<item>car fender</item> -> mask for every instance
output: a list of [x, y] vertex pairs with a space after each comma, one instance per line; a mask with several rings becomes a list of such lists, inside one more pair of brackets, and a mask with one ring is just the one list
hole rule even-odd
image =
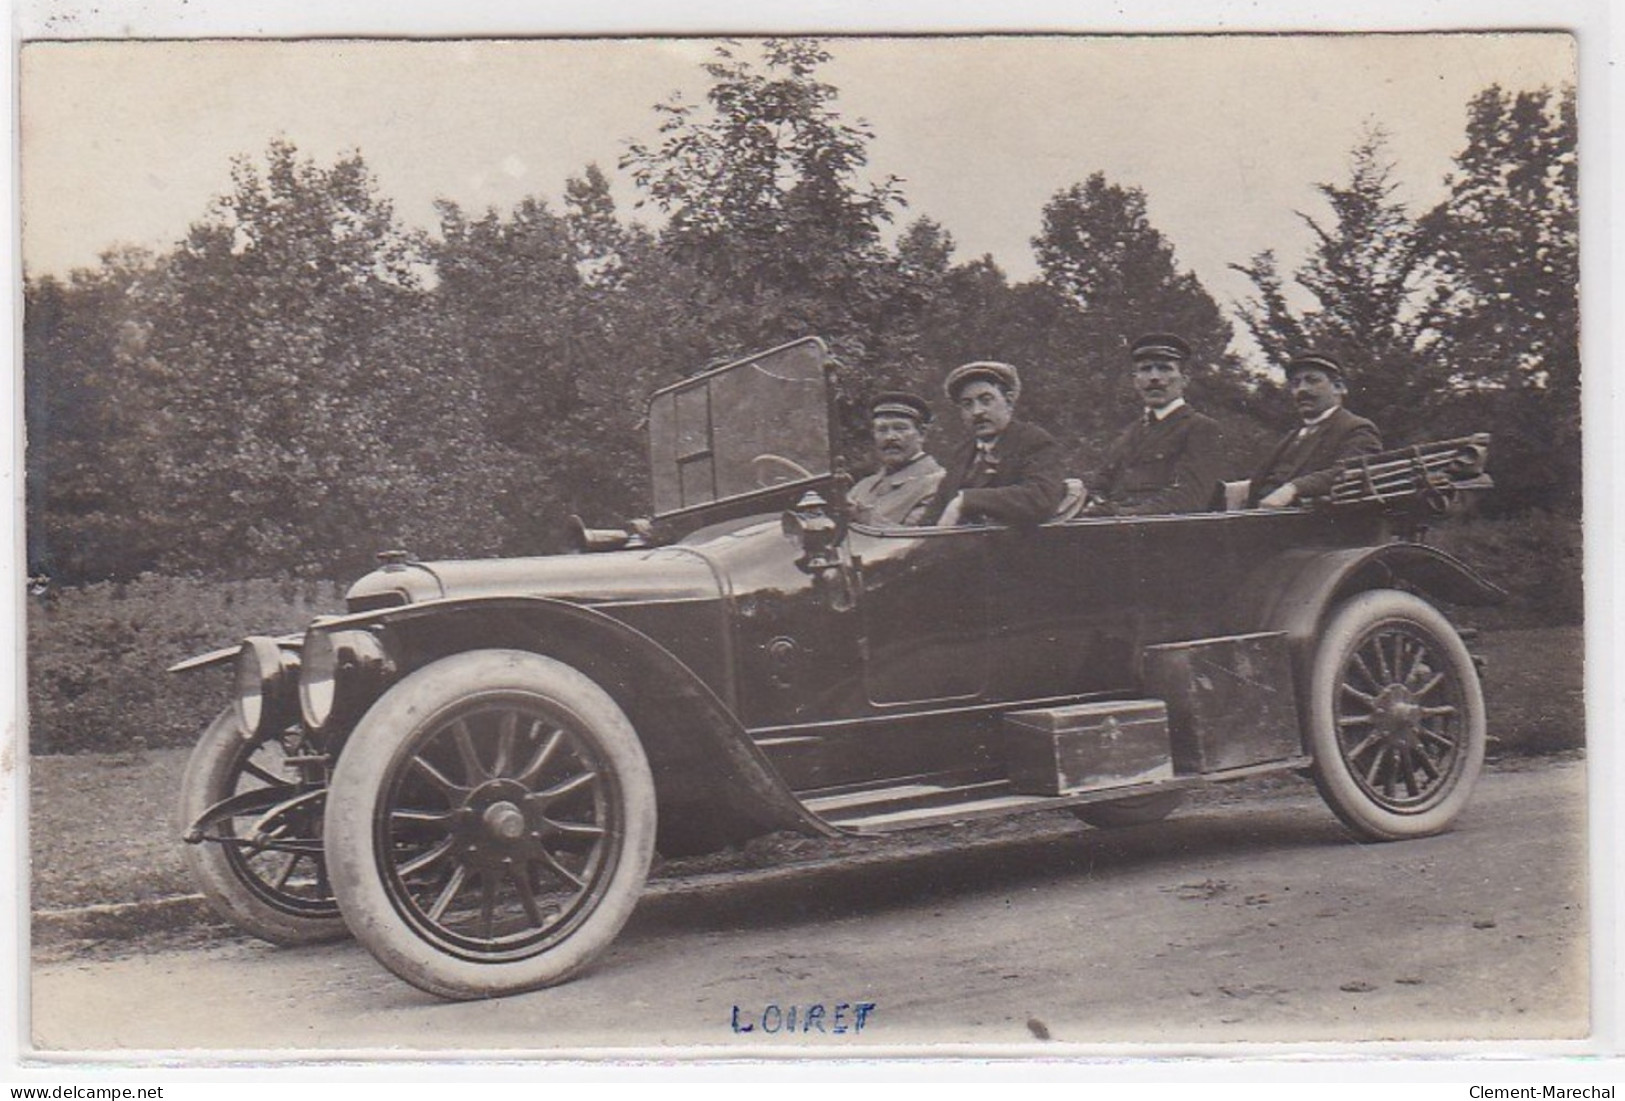
[[[664, 850], [702, 850], [782, 828], [832, 837], [840, 833], [802, 805], [715, 690], [680, 659], [645, 633], [597, 609], [544, 597], [506, 596], [433, 600], [400, 607], [322, 618], [323, 628], [381, 626], [390, 650], [406, 672], [453, 653], [488, 647], [520, 648], [542, 653], [575, 667], [599, 684], [626, 713], [644, 746], [655, 778], [662, 837], [686, 836], [683, 845], [668, 843]], [[228, 660], [235, 648], [180, 663], [186, 669]]]
[[[369, 617], [397, 635], [408, 651], [441, 654], [449, 637], [457, 649], [507, 645], [535, 650], [573, 666], [598, 683], [627, 714], [646, 751], [654, 773], [664, 852], [708, 848], [783, 828], [832, 836], [839, 832], [804, 808], [716, 691], [683, 661], [642, 631], [591, 607], [540, 597], [504, 597], [441, 601], [388, 610]], [[466, 634], [457, 628], [460, 622], [471, 626]], [[680, 832], [686, 841], [673, 844]]]
[[1422, 544], [1398, 542], [1371, 547], [1339, 548], [1295, 548], [1275, 556], [1255, 570], [1235, 601], [1234, 619], [1241, 631], [1284, 631], [1290, 644], [1294, 668], [1300, 687], [1307, 683], [1307, 672], [1323, 623], [1340, 602], [1360, 592], [1380, 588], [1404, 589], [1433, 600], [1462, 605], [1487, 605], [1502, 602], [1507, 594], [1454, 556]]

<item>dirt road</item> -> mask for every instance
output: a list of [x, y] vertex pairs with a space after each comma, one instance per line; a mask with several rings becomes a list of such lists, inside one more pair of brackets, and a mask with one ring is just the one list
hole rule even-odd
[[1059, 1042], [1520, 1038], [1583, 1036], [1587, 1030], [1584, 763], [1565, 761], [1489, 774], [1452, 834], [1394, 845], [1353, 843], [1306, 785], [1237, 804], [1195, 806], [1158, 825], [1115, 831], [1087, 830], [1061, 815], [1032, 820], [1018, 832], [989, 831], [968, 848], [943, 835], [933, 845], [878, 851], [859, 865], [657, 883], [616, 945], [585, 978], [555, 989], [487, 1003], [444, 1004], [397, 981], [353, 943], [293, 951], [234, 941], [113, 959], [38, 963], [32, 974], [32, 1032], [40, 1050], [281, 1049], [540, 1051], [598, 1046], [721, 1045], [756, 1053], [808, 1050], [835, 1055], [878, 1045], [1036, 1045]]

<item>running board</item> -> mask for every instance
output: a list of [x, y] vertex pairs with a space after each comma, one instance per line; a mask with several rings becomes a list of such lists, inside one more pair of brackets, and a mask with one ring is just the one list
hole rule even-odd
[[885, 833], [925, 827], [983, 817], [1004, 816], [1026, 809], [1037, 810], [1062, 806], [1071, 801], [1062, 797], [1021, 795], [1009, 792], [1008, 785], [1002, 785], [1003, 793], [956, 803], [914, 807], [874, 813], [862, 812], [850, 816], [840, 815], [831, 816], [832, 823], [855, 833]]
[[883, 834], [980, 818], [1050, 810], [1156, 792], [1178, 790], [1305, 768], [1311, 759], [1301, 756], [1194, 776], [1182, 776], [1155, 782], [1129, 784], [1062, 796], [1024, 794], [1014, 791], [1008, 781], [1002, 779], [962, 784], [910, 781], [886, 787], [869, 787], [805, 798], [804, 805], [831, 825], [855, 834]]
[[1026, 811], [1038, 811], [1150, 792], [1185, 788], [1201, 781], [1193, 778], [1137, 784], [1067, 796], [1032, 795], [1015, 792], [1007, 781], [1001, 780], [960, 787], [914, 784], [807, 800], [807, 806], [831, 824], [853, 833], [886, 833], [984, 817], [1003, 816]]
[[907, 782], [881, 788], [874, 788], [814, 797], [805, 800], [806, 807], [828, 820], [841, 825], [850, 815], [866, 818], [897, 811], [911, 811], [945, 806], [954, 807], [975, 801], [988, 794], [1003, 794], [1010, 791], [1008, 781], [1001, 778], [975, 783], [958, 784], [921, 782]]

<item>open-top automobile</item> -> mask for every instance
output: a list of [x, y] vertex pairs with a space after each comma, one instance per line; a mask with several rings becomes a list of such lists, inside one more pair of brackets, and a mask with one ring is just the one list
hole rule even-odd
[[656, 849], [669, 857], [716, 849], [763, 833], [869, 834], [1061, 807], [1101, 828], [1150, 823], [1172, 812], [1186, 788], [1274, 772], [1308, 771], [1336, 816], [1365, 840], [1405, 839], [1445, 830], [1467, 802], [1485, 754], [1485, 711], [1473, 656], [1437, 605], [1496, 601], [1497, 588], [1413, 535], [1464, 486], [1481, 484], [1487, 441], [1481, 436], [1372, 456], [1344, 470], [1331, 496], [1296, 508], [1128, 518], [1079, 516], [1076, 492], [1053, 521], [1031, 527], [879, 528], [851, 520], [835, 456], [833, 359], [812, 337], [694, 376], [657, 392], [648, 405], [653, 512], [614, 531], [573, 526], [578, 554], [485, 561], [422, 561], [395, 551], [347, 592], [347, 613], [314, 621], [302, 637], [261, 637], [175, 665], [177, 671], [235, 662], [236, 700], [202, 733], [183, 786], [188, 862], [204, 894], [245, 931], [278, 943], [306, 943], [352, 934], [406, 982], [450, 999], [505, 995], [571, 979], [606, 949], [633, 911]]

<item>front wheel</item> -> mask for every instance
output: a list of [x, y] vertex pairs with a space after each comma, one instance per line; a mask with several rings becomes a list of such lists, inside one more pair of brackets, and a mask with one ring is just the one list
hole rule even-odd
[[302, 945], [341, 939], [349, 935], [329, 884], [323, 852], [321, 783], [299, 759], [310, 757], [295, 732], [251, 740], [240, 735], [233, 709], [227, 708], [207, 727], [190, 755], [183, 781], [179, 811], [182, 828], [197, 829], [197, 837], [186, 846], [185, 859], [194, 882], [216, 912], [250, 934], [279, 945]]
[[1383, 589], [1359, 594], [1337, 609], [1314, 652], [1308, 730], [1315, 782], [1328, 804], [1344, 823], [1368, 840], [1389, 840], [1423, 836], [1446, 830], [1465, 805], [1484, 761], [1487, 725], [1481, 688], [1471, 656], [1449, 621], [1431, 605], [1408, 593]]
[[649, 870], [656, 829], [655, 789], [645, 755], [625, 714], [595, 682], [553, 659], [523, 651], [489, 650], [455, 655], [427, 665], [387, 692], [364, 717], [341, 754], [329, 792], [326, 821], [330, 873], [341, 910], [357, 938], [394, 974], [425, 991], [453, 999], [502, 996], [564, 982], [585, 968], [609, 945], [631, 914]]

